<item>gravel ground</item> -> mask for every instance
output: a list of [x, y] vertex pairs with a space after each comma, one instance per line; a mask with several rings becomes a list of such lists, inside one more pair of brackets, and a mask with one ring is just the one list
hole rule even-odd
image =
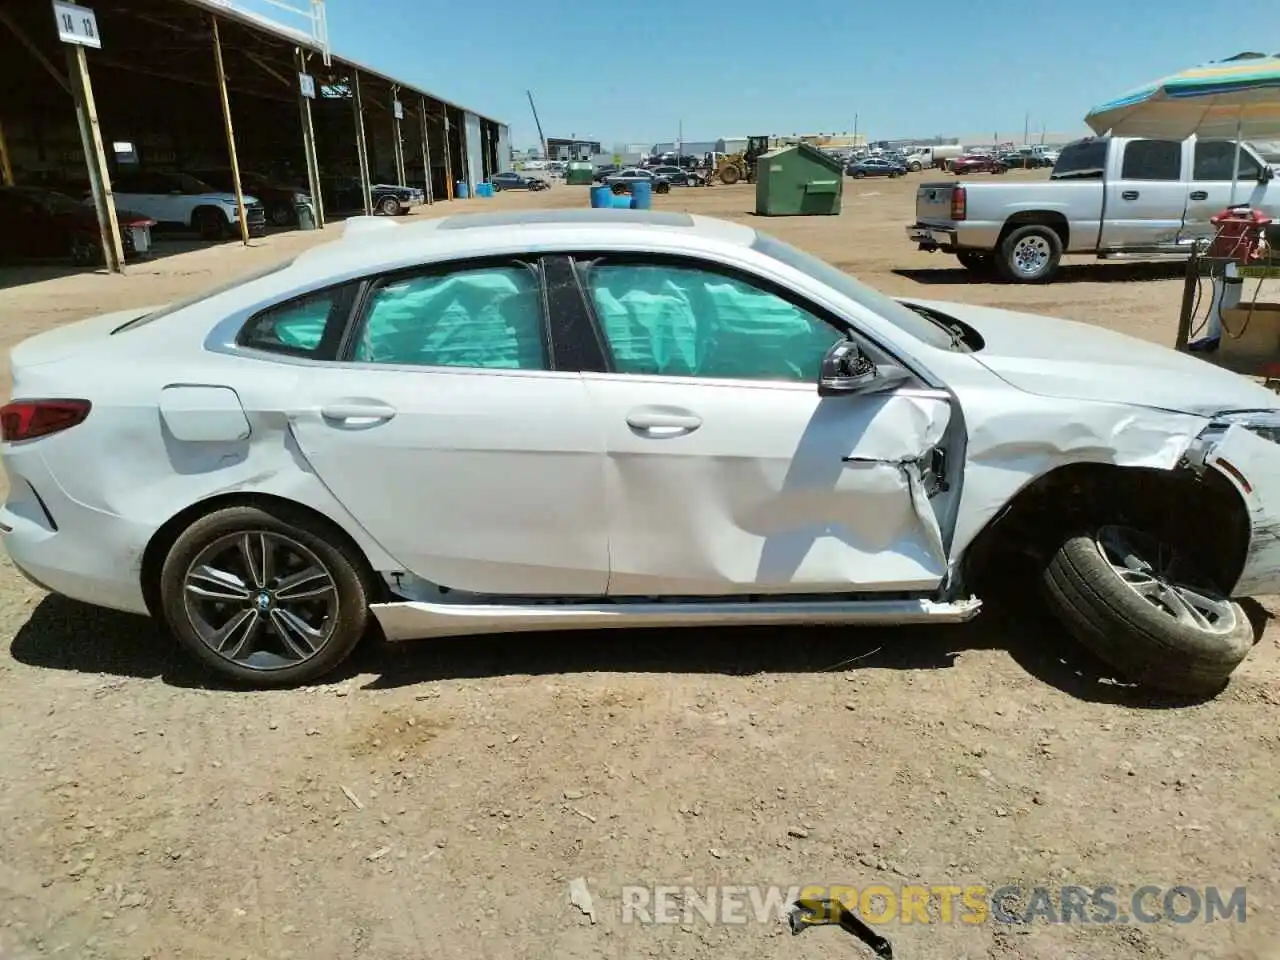
[[[835, 927], [791, 937], [778, 923], [710, 923], [695, 911], [670, 923], [628, 923], [621, 898], [629, 885], [853, 885], [987, 885], [1118, 887], [1121, 908], [1139, 886], [1247, 887], [1248, 922], [1045, 924], [884, 922], [899, 958], [948, 959], [1274, 958], [1280, 885], [1280, 703], [1275, 602], [1252, 605], [1262, 640], [1227, 690], [1208, 703], [1171, 702], [1118, 683], [1068, 644], [1032, 604], [1004, 604], [961, 628], [621, 632], [436, 641], [363, 651], [331, 683], [291, 692], [248, 693], [212, 687], [149, 621], [46, 596], [3, 565], [0, 624], [11, 649], [0, 670], [0, 958], [349, 958], [852, 957], [864, 949]], [[841, 217], [768, 221], [762, 225], [888, 291], [1055, 313], [1171, 344], [1180, 289], [1176, 266], [1077, 263], [1046, 288], [973, 283], [947, 256], [918, 254], [903, 236], [917, 179], [849, 184]], [[100, 311], [167, 301], [318, 243], [322, 235], [296, 233], [168, 255], [116, 277], [44, 267], [0, 272], [0, 336], [8, 346], [35, 332]], [[752, 187], [677, 190], [656, 204], [751, 222]], [[585, 205], [586, 190], [557, 184], [550, 192], [435, 205], [409, 218], [500, 207]], [[581, 877], [594, 899], [595, 923], [570, 901], [570, 882]]]

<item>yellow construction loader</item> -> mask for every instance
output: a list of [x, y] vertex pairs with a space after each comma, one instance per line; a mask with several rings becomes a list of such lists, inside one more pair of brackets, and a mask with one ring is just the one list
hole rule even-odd
[[749, 136], [746, 151], [726, 155], [719, 159], [716, 166], [715, 177], [724, 184], [731, 185], [743, 180], [749, 183], [754, 182], [757, 157], [769, 151], [769, 136]]

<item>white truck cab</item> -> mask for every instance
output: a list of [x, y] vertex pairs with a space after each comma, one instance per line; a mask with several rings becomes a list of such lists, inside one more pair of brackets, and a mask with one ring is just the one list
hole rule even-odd
[[1064, 253], [1092, 253], [1100, 257], [1186, 254], [1195, 240], [1213, 235], [1211, 217], [1233, 203], [1247, 204], [1280, 219], [1280, 189], [1273, 185], [1275, 172], [1247, 142], [1240, 146], [1238, 180], [1233, 201], [1232, 178], [1237, 152], [1235, 141], [1097, 137], [1077, 141], [1063, 148], [1048, 181], [960, 184], [941, 182], [922, 183], [916, 193], [916, 222], [906, 229], [921, 250], [953, 252], [967, 268], [980, 272], [991, 267], [1013, 282], [1044, 282], [1052, 278]]

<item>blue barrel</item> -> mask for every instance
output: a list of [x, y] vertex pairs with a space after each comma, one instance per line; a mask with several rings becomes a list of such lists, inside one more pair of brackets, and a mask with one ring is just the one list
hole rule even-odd
[[631, 184], [631, 191], [632, 201], [630, 205], [632, 209], [637, 209], [644, 210], [651, 209], [652, 203], [652, 185], [647, 181], [643, 180], [639, 180]]
[[590, 191], [590, 204], [592, 208], [608, 208], [612, 207], [612, 194], [611, 187], [607, 185], [598, 185], [592, 187]]
[[494, 189], [492, 183], [486, 182], [485, 183], [478, 185], [477, 191], [479, 196], [483, 198], [492, 198], [494, 195]]
[[460, 199], [468, 199], [470, 195], [469, 187], [466, 181], [457, 181], [455, 185], [455, 198]]
[[631, 196], [626, 194], [611, 196], [611, 207], [618, 209], [631, 209], [633, 201]]

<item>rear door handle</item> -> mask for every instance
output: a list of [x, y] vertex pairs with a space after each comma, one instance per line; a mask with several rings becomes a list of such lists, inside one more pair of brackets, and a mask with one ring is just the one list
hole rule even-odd
[[626, 422], [632, 429], [653, 436], [671, 436], [689, 433], [699, 428], [702, 423], [701, 418], [691, 413], [684, 413], [644, 410], [636, 410], [627, 415]]
[[1208, 200], [1208, 195], [1207, 191], [1201, 191], [1197, 190], [1190, 193], [1190, 199], [1196, 201]]
[[319, 412], [325, 420], [351, 424], [361, 423], [366, 424], [373, 424], [388, 421], [396, 415], [396, 409], [388, 405], [375, 402], [340, 402], [324, 405]]
[[1122, 192], [1121, 197], [1125, 200], [1136, 200], [1140, 197], [1139, 191], [1133, 190], [1127, 190]]

